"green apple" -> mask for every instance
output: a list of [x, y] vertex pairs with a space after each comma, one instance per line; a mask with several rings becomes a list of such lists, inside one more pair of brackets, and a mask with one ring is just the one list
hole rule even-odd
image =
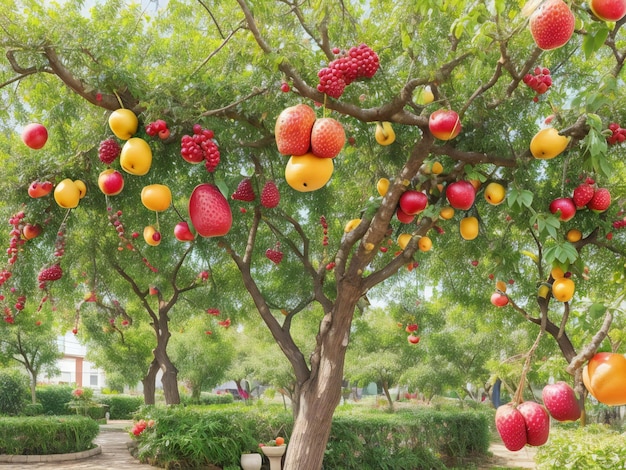
[[145, 140], [137, 137], [131, 138], [123, 145], [120, 156], [120, 164], [123, 170], [130, 174], [140, 176], [147, 174], [150, 169], [152, 162], [152, 152], [150, 146]]

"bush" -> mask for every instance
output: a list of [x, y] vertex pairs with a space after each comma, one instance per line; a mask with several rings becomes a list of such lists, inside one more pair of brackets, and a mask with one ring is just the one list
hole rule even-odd
[[42, 455], [79, 452], [93, 448], [93, 442], [99, 431], [98, 423], [89, 418], [74, 416], [52, 417], [51, 416], [39, 417], [0, 418], [0, 454], [21, 455]]
[[43, 415], [44, 413], [44, 409], [42, 404], [40, 403], [35, 403], [37, 404], [28, 403], [24, 408], [22, 412], [25, 416], [34, 416]]
[[571, 425], [561, 425], [552, 427], [549, 441], [538, 449], [535, 459], [539, 469], [583, 468], [587, 470], [617, 468], [622, 468], [626, 459], [626, 434], [621, 434], [603, 425], [591, 425], [581, 428], [577, 422]]
[[[455, 462], [472, 454], [486, 454], [489, 447], [489, 420], [485, 414], [471, 411], [456, 412], [421, 409], [417, 411], [405, 411], [392, 414], [365, 411], [337, 412], [334, 418], [323, 468], [346, 470], [368, 468], [386, 469], [445, 468], [441, 458]], [[258, 443], [270, 441], [277, 436], [289, 437], [293, 423], [292, 414], [279, 407], [256, 407], [228, 405], [208, 408], [178, 407], [174, 408], [144, 407], [137, 415], [146, 421], [154, 420], [155, 424], [143, 428], [139, 433], [139, 457], [142, 461], [163, 467], [198, 468], [211, 464], [223, 467], [236, 466], [243, 452], [258, 451]]]
[[43, 405], [43, 413], [47, 415], [64, 415], [68, 413], [67, 404], [71, 401], [73, 388], [68, 385], [45, 385], [36, 388], [37, 400]]
[[106, 395], [98, 397], [98, 401], [103, 404], [108, 406], [109, 415], [110, 419], [119, 420], [123, 420], [132, 419], [134, 414], [138, 411], [143, 404], [143, 398], [141, 397], [125, 395]]
[[230, 404], [234, 402], [234, 398], [232, 394], [228, 393], [224, 393], [218, 394], [206, 392], [201, 392], [199, 400], [194, 400], [191, 396], [187, 395], [181, 395], [181, 403], [187, 405], [211, 405]]
[[29, 381], [27, 376], [18, 370], [12, 369], [0, 370], [0, 414], [7, 415], [16, 415], [20, 414], [28, 402], [30, 397], [29, 385]]

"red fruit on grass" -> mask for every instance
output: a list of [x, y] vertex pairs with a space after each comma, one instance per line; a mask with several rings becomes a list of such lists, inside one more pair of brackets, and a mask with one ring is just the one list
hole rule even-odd
[[409, 215], [415, 215], [421, 212], [426, 208], [428, 204], [428, 200], [427, 196], [423, 192], [411, 189], [409, 189], [403, 193], [400, 197], [399, 201], [399, 205], [403, 212]]
[[550, 425], [550, 418], [548, 413], [544, 407], [535, 402], [528, 401], [520, 404], [517, 408], [524, 418], [526, 429], [526, 436], [527, 444], [533, 446], [540, 446], [546, 443], [549, 437]]
[[561, 47], [567, 43], [573, 34], [575, 26], [575, 19], [574, 15], [567, 4], [562, 0], [546, 0], [531, 14], [529, 25], [532, 36], [538, 47], [545, 50], [555, 49]]
[[346, 140], [345, 132], [341, 123], [332, 118], [320, 118], [314, 122], [311, 132], [311, 150], [314, 155], [321, 158], [334, 158], [339, 154], [345, 144]]
[[420, 340], [420, 337], [415, 335], [411, 335], [413, 334], [409, 335], [408, 335], [407, 339], [410, 344], [418, 344]]
[[197, 186], [193, 191], [190, 197], [189, 204], [189, 213], [192, 224], [199, 235], [203, 237], [216, 237], [226, 235], [229, 231], [232, 225], [232, 213], [229, 204], [217, 187], [209, 183], [204, 183]]
[[574, 189], [572, 197], [577, 209], [580, 209], [584, 207], [590, 202], [594, 195], [595, 189], [591, 185], [586, 183], [582, 183]]
[[527, 438], [526, 423], [524, 417], [511, 403], [499, 406], [495, 415], [495, 423], [499, 434], [506, 448], [511, 451], [517, 451], [523, 448], [527, 443]]
[[542, 394], [542, 398], [545, 406], [553, 418], [558, 421], [575, 421], [580, 418], [581, 412], [579, 404], [574, 391], [570, 385], [562, 380], [556, 383], [547, 385], [543, 388]]
[[595, 191], [593, 196], [587, 205], [587, 207], [595, 212], [602, 212], [606, 211], [609, 207], [611, 203], [611, 196], [609, 190], [605, 188], [600, 188]]
[[231, 196], [231, 199], [249, 202], [254, 201], [256, 197], [252, 184], [251, 180], [248, 178], [244, 178], [238, 185], [235, 191]]
[[264, 186], [261, 193], [260, 200], [262, 205], [267, 208], [274, 208], [279, 204], [280, 200], [280, 194], [278, 189], [276, 185], [273, 181], [268, 181]]
[[306, 154], [309, 150], [311, 143], [311, 131], [316, 119], [315, 111], [307, 105], [303, 104], [299, 104], [285, 109], [279, 114], [275, 124], [275, 138], [279, 153], [286, 155], [294, 155], [298, 156]]

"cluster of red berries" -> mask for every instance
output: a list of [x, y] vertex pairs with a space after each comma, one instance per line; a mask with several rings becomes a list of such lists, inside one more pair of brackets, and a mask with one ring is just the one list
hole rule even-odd
[[536, 67], [534, 70], [534, 74], [526, 74], [523, 78], [523, 82], [538, 94], [532, 99], [537, 103], [539, 95], [546, 93], [552, 84], [552, 80], [549, 69], [544, 67]]
[[220, 315], [220, 310], [217, 308], [208, 308], [206, 311], [207, 314], [211, 315], [216, 316]]
[[200, 124], [193, 125], [193, 136], [184, 135], [181, 140], [181, 156], [187, 161], [191, 163], [200, 163], [205, 160], [205, 165], [208, 172], [214, 172], [220, 161], [220, 154], [218, 146], [214, 141], [214, 132], [209, 129], [203, 129]]
[[41, 289], [46, 290], [50, 281], [55, 281], [61, 279], [63, 272], [60, 266], [60, 259], [65, 255], [66, 236], [66, 227], [65, 223], [62, 223], [57, 233], [55, 242], [53, 255], [57, 260], [51, 266], [43, 268], [38, 275], [39, 287]]
[[167, 124], [164, 120], [160, 119], [150, 123], [146, 127], [146, 132], [149, 136], [153, 137], [158, 136], [162, 141], [170, 137], [170, 131], [168, 128]]
[[322, 242], [323, 246], [327, 246], [329, 242], [328, 231], [328, 224], [326, 220], [325, 216], [322, 215], [320, 218], [320, 223], [323, 229], [323, 238]]
[[626, 216], [625, 218], [615, 221], [614, 221], [612, 225], [614, 229], [622, 229], [626, 227]]
[[122, 251], [125, 247], [132, 251], [134, 248], [130, 242], [125, 236], [125, 228], [121, 219], [122, 215], [122, 210], [113, 211], [112, 207], [108, 206], [107, 209], [108, 215], [108, 219], [115, 229], [120, 239], [118, 250]]
[[99, 146], [98, 153], [99, 158], [102, 163], [109, 165], [113, 163], [119, 156], [121, 152], [121, 148], [119, 144], [115, 139], [111, 137], [101, 142]]
[[613, 145], [624, 142], [626, 139], [626, 129], [620, 127], [620, 125], [616, 123], [611, 123], [607, 128], [611, 131], [611, 135], [607, 137], [607, 142], [609, 145]]
[[[337, 99], [342, 95], [345, 87], [357, 79], [362, 78], [370, 78], [374, 76], [378, 69], [380, 64], [378, 55], [370, 48], [364, 44], [350, 48], [347, 53], [330, 62], [327, 67], [321, 69], [318, 73], [319, 83], [317, 87], [318, 91]], [[336, 47], [332, 52], [338, 56], [341, 51]]]
[[9, 224], [13, 227], [10, 233], [10, 237], [9, 248], [7, 249], [8, 261], [8, 265], [13, 265], [17, 260], [20, 245], [23, 245], [24, 241], [21, 236], [24, 223], [23, 222], [25, 215], [23, 211], [21, 211], [9, 218]]
[[283, 257], [283, 252], [280, 251], [280, 243], [276, 242], [275, 248], [271, 250], [271, 248], [266, 250], [265, 255], [268, 259], [277, 265], [282, 261]]

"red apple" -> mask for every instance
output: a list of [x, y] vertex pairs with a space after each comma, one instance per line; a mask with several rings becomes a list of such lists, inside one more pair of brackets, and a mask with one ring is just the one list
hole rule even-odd
[[23, 228], [22, 233], [25, 239], [29, 240], [34, 238], [36, 237], [41, 233], [42, 229], [41, 225], [37, 224], [32, 225], [34, 224], [26, 223]]
[[462, 128], [458, 114], [455, 111], [442, 109], [432, 113], [429, 118], [429, 128], [431, 133], [435, 138], [446, 141], [455, 138], [460, 132]]
[[594, 15], [601, 20], [606, 21], [615, 22], [621, 20], [626, 14], [626, 0], [590, 0], [589, 6]]
[[39, 198], [47, 195], [51, 192], [53, 188], [53, 184], [51, 182], [47, 181], [42, 182], [38, 181], [33, 181], [28, 189], [28, 193], [30, 197], [35, 198]]
[[421, 337], [410, 334], [407, 338], [407, 339], [410, 344], [415, 344], [419, 343]]
[[403, 212], [409, 215], [415, 215], [421, 212], [425, 209], [428, 204], [428, 199], [426, 195], [422, 192], [413, 189], [409, 189], [403, 193], [400, 197], [399, 201], [399, 205]]
[[474, 187], [470, 182], [463, 180], [454, 182], [447, 186], [446, 191], [446, 196], [451, 206], [456, 209], [461, 210], [466, 210], [470, 209], [474, 202], [475, 198], [475, 191]]
[[499, 293], [500, 292], [494, 292], [491, 297], [491, 303], [495, 306], [499, 307], [503, 307], [507, 305], [509, 301], [507, 295]]
[[559, 211], [559, 220], [564, 221], [568, 221], [573, 218], [576, 213], [576, 206], [572, 198], [557, 198], [552, 201], [549, 207], [549, 209], [552, 214], [557, 214]]
[[570, 385], [562, 380], [556, 383], [547, 385], [543, 388], [542, 397], [544, 404], [553, 418], [559, 421], [575, 421], [580, 418], [581, 412], [579, 404], [574, 391]]
[[113, 196], [118, 194], [122, 191], [124, 186], [124, 182], [123, 175], [118, 171], [111, 168], [107, 168], [101, 172], [98, 178], [98, 185], [101, 191], [106, 195]]
[[26, 145], [32, 149], [40, 149], [46, 144], [48, 137], [48, 133], [46, 127], [38, 123], [31, 123], [24, 127], [21, 136], [23, 141]]
[[410, 215], [406, 213], [399, 207], [398, 207], [396, 212], [396, 216], [399, 221], [404, 224], [408, 224], [412, 222], [415, 218], [415, 216], [414, 215]]
[[174, 228], [174, 234], [176, 239], [180, 241], [193, 241], [195, 238], [194, 234], [190, 230], [188, 223], [186, 221], [178, 222]]

